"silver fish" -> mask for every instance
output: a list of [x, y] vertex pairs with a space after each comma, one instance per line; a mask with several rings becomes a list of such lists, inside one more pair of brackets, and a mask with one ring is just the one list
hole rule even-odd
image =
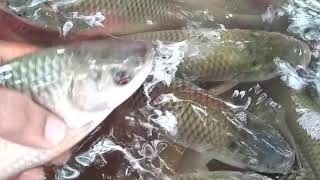
[[55, 147], [50, 149], [33, 148], [20, 145], [4, 139], [0, 139], [0, 168], [2, 171], [0, 175], [0, 179], [5, 179], [23, 170], [41, 165], [63, 152], [69, 149], [87, 135], [97, 126], [120, 104], [132, 95], [142, 84], [152, 70], [153, 46], [146, 42], [138, 42], [115, 39], [105, 40], [86, 42], [64, 46], [54, 47], [18, 58], [11, 62], [0, 67], [0, 84], [5, 87], [21, 91], [22, 93], [30, 95], [34, 100], [62, 118], [68, 126], [66, 135], [63, 141]]

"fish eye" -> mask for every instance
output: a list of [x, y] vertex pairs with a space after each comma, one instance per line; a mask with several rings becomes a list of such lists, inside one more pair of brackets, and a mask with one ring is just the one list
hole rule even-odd
[[20, 10], [22, 11], [17, 12], [17, 15], [21, 17], [23, 17], [27, 16], [27, 12], [24, 10]]
[[132, 78], [130, 74], [129, 75], [128, 71], [124, 70], [116, 70], [118, 71], [114, 71], [113, 74], [113, 78], [114, 82], [118, 85], [124, 85], [128, 84], [131, 80]]
[[258, 65], [258, 62], [257, 61], [253, 61], [251, 65], [254, 67]]

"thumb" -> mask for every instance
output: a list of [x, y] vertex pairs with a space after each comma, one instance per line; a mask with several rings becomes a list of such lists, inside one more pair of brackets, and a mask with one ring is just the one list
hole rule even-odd
[[58, 144], [64, 138], [66, 131], [66, 127], [63, 121], [57, 117], [35, 103], [27, 96], [15, 91], [8, 89], [0, 88], [0, 137], [21, 144], [28, 146], [36, 147], [40, 147], [47, 148]]

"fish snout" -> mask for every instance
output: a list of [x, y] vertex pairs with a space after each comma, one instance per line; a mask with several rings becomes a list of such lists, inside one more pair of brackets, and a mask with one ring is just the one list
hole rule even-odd
[[308, 44], [299, 40], [295, 39], [291, 39], [290, 41], [291, 47], [288, 54], [289, 55], [288, 59], [290, 63], [295, 66], [299, 65], [303, 66], [307, 66], [309, 63], [311, 59], [311, 51]]
[[257, 129], [255, 128], [250, 128], [250, 134], [247, 130], [241, 134], [241, 145], [242, 153], [246, 155], [248, 168], [254, 170], [261, 172], [270, 173], [279, 173], [284, 174], [288, 172], [294, 164], [295, 158], [295, 153], [288, 144], [282, 136], [271, 127], [261, 127]]

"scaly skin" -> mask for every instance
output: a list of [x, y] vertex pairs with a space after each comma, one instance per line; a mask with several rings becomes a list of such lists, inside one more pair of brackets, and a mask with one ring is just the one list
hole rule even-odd
[[[77, 0], [69, 2], [56, 1], [45, 4], [41, 3], [33, 7], [25, 7], [18, 11], [12, 10], [14, 13], [23, 14], [24, 18], [31, 20], [38, 25], [52, 29], [62, 28], [67, 21], [72, 21], [73, 25], [71, 32], [76, 34], [89, 35], [120, 35], [151, 30], [157, 30], [177, 27], [181, 27], [183, 22], [185, 23], [185, 15], [178, 2], [167, 0], [136, 0], [132, 1], [128, 0]], [[71, 13], [78, 12], [78, 16], [92, 16], [97, 15], [99, 25], [95, 24], [89, 25], [84, 19], [76, 18]], [[35, 20], [33, 16], [36, 11], [39, 16]], [[1, 5], [3, 6], [7, 6], [11, 4], [15, 5], [9, 2], [8, 5]], [[39, 7], [41, 11], [37, 11]]]
[[318, 106], [307, 94], [303, 93], [294, 92], [290, 92], [291, 104], [290, 108], [288, 111], [288, 116], [287, 120], [289, 128], [291, 129], [297, 143], [298, 144], [302, 154], [310, 165], [313, 171], [317, 178], [316, 179], [320, 178], [320, 144], [319, 140], [311, 137], [308, 133], [299, 123], [299, 119], [303, 117], [308, 119], [310, 123], [319, 121], [319, 116], [315, 116], [310, 114], [312, 116], [308, 117], [307, 116], [308, 113], [314, 113], [319, 115], [320, 109]]
[[271, 179], [265, 176], [260, 175], [255, 173], [246, 173], [234, 171], [217, 171], [213, 172], [208, 172], [184, 174], [174, 176], [169, 179], [176, 180], [223, 180], [221, 179], [226, 180], [271, 180]]
[[[193, 85], [182, 80], [178, 80], [169, 87], [158, 85], [154, 90], [155, 94], [151, 93], [153, 110], [148, 108], [143, 111], [146, 117], [162, 118], [166, 118], [160, 115], [154, 116], [157, 110], [167, 117], [174, 116], [177, 122], [176, 126], [176, 130], [172, 131], [164, 130], [168, 138], [182, 145], [202, 153], [205, 158], [200, 160], [202, 165], [213, 159], [217, 159], [227, 164], [241, 168], [248, 169], [252, 169], [257, 171], [275, 173], [284, 173], [289, 171], [294, 161], [294, 155], [289, 146], [279, 134], [274, 133], [274, 130], [265, 128], [257, 129], [253, 122], [248, 125], [242, 124], [254, 133], [259, 132], [257, 139], [253, 139], [244, 129], [237, 127], [233, 122], [237, 124], [235, 119], [228, 120], [228, 118], [236, 118], [232, 115], [234, 109], [230, 108], [225, 102], [210, 95], [204, 90], [198, 89]], [[141, 109], [139, 105], [142, 102], [140, 98], [135, 98], [136, 94], [120, 107], [123, 109], [127, 109], [126, 107]], [[163, 94], [173, 93], [180, 100], [176, 101], [163, 101]], [[264, 144], [260, 137], [265, 139], [269, 144]], [[268, 147], [270, 144], [279, 150]], [[250, 149], [258, 154], [256, 154], [248, 151]], [[241, 140], [245, 144], [238, 144]], [[121, 114], [128, 114], [121, 111], [120, 109]], [[251, 160], [256, 158], [256, 162]], [[161, 127], [163, 124], [157, 124]]]
[[[20, 15], [20, 18], [11, 18], [18, 22], [13, 24], [21, 25], [28, 28], [12, 28], [10, 29], [23, 39], [49, 43], [53, 40], [57, 43], [92, 37], [114, 35], [124, 35], [141, 32], [171, 29], [178, 29], [184, 27], [188, 24], [201, 24], [200, 27], [218, 27], [217, 24], [224, 24], [226, 28], [259, 29], [269, 29], [278, 28], [276, 23], [280, 23], [280, 27], [284, 26], [282, 22], [277, 22], [273, 24], [264, 21], [260, 14], [266, 10], [266, 6], [271, 3], [266, 0], [261, 0], [264, 2], [256, 2], [256, 0], [220, 1], [208, 1], [204, 0], [195, 2], [187, 0], [182, 2], [174, 0], [136, 0], [132, 1], [128, 0], [78, 0], [46, 2], [31, 6], [31, 1], [23, 2], [19, 1], [1, 0], [0, 5], [2, 11], [9, 10], [14, 14]], [[35, 37], [31, 32], [28, 36], [22, 36], [28, 32], [33, 31], [34, 28], [37, 31], [41, 30], [42, 34], [37, 34], [43, 39]], [[43, 29], [49, 29], [51, 36], [46, 36], [47, 32]], [[65, 33], [63, 37], [58, 36], [60, 31]], [[69, 32], [66, 27], [73, 26]], [[256, 9], [262, 12], [257, 14]], [[226, 18], [229, 14], [234, 16]], [[250, 15], [252, 13], [257, 15]], [[66, 25], [67, 21], [69, 25]]]
[[[274, 63], [274, 58], [280, 58], [289, 62], [293, 66], [302, 65], [307, 65], [310, 60], [310, 49], [305, 43], [295, 39], [290, 39], [286, 35], [274, 32], [248, 30], [232, 29], [220, 32], [208, 29], [200, 29], [195, 31], [190, 32], [182, 30], [172, 30], [152, 32], [142, 33], [126, 36], [126, 38], [140, 40], [159, 40], [166, 43], [171, 43], [184, 42], [187, 46], [183, 63], [178, 66], [177, 75], [186, 79], [199, 81], [231, 81], [242, 82], [263, 81], [275, 77], [278, 73], [277, 67]], [[198, 51], [198, 54], [194, 55], [193, 53]]]
[[[1, 180], [16, 174], [23, 170], [39, 166], [69, 149], [90, 133], [96, 127], [119, 105], [133, 94], [141, 85], [152, 70], [152, 49], [149, 43], [118, 40], [118, 39], [111, 40], [94, 41], [66, 46], [54, 47], [21, 57], [15, 59], [11, 62], [0, 67], [1, 86], [17, 90], [32, 97], [34, 101], [40, 104], [63, 119], [67, 125], [67, 132], [63, 141], [58, 145], [50, 149], [40, 149], [23, 146], [0, 138], [0, 168], [2, 171], [0, 175]], [[122, 84], [123, 78], [127, 83]], [[116, 97], [109, 96], [116, 93]], [[130, 61], [126, 60], [130, 57]]]

